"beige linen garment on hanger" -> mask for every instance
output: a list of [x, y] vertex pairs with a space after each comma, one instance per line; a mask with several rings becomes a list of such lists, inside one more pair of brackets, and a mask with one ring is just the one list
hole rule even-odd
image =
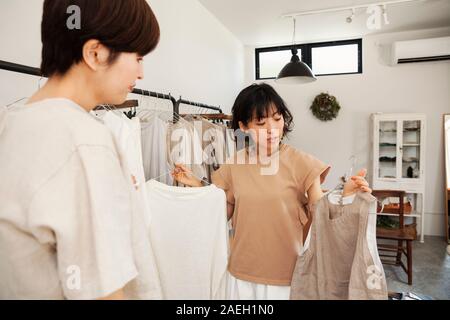
[[378, 255], [375, 236], [367, 237], [369, 231], [373, 236], [371, 228], [375, 229], [376, 219], [369, 219], [369, 208], [376, 199], [371, 194], [358, 192], [352, 204], [346, 205], [331, 204], [326, 195], [312, 206], [313, 221], [303, 253], [298, 257], [291, 285], [291, 300], [359, 300], [388, 299], [385, 275]]

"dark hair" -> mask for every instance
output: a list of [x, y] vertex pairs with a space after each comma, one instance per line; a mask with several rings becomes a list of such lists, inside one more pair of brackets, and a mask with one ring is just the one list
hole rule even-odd
[[286, 104], [273, 87], [265, 83], [261, 84], [253, 84], [242, 91], [237, 98], [232, 109], [233, 118], [232, 125], [234, 131], [240, 129], [239, 122], [241, 122], [247, 126], [249, 122], [253, 120], [256, 115], [257, 121], [267, 117], [272, 106], [275, 106], [279, 114], [283, 116], [285, 122], [284, 131], [284, 136], [293, 130], [293, 117]]
[[[111, 51], [109, 59], [110, 64], [114, 63], [121, 52], [137, 53], [143, 57], [155, 49], [159, 41], [160, 31], [158, 22], [153, 12], [145, 0], [44, 0], [43, 15], [41, 29], [42, 45], [43, 43], [41, 70], [43, 76], [63, 75], [75, 64], [82, 60], [82, 49], [87, 40], [97, 39]], [[78, 6], [80, 10], [81, 29], [72, 29], [68, 27], [67, 23], [72, 14], [68, 13], [68, 8], [73, 5]]]

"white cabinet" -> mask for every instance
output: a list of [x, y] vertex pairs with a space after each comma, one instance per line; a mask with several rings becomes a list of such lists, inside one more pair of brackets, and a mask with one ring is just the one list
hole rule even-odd
[[419, 219], [418, 226], [421, 242], [424, 240], [424, 219], [425, 197], [425, 170], [426, 142], [426, 115], [422, 114], [409, 114], [372, 114], [373, 124], [373, 171], [372, 175], [373, 189], [380, 190], [401, 190], [406, 192], [409, 200], [412, 204], [413, 208], [413, 212], [404, 216]]

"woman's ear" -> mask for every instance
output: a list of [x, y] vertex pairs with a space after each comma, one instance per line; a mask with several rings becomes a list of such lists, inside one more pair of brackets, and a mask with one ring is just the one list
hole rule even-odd
[[86, 64], [91, 70], [96, 71], [108, 64], [109, 54], [110, 56], [110, 50], [102, 44], [97, 40], [91, 40], [88, 41], [84, 44], [82, 54], [83, 52], [83, 59]]
[[244, 124], [242, 121], [239, 121], [239, 126], [241, 131], [246, 133], [248, 129], [249, 128], [245, 125]]

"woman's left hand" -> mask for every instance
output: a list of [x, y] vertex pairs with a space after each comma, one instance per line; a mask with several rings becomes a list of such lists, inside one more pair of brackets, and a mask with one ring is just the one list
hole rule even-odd
[[352, 195], [358, 191], [372, 193], [372, 189], [370, 188], [368, 183], [365, 178], [367, 173], [367, 169], [363, 169], [359, 171], [359, 173], [355, 176], [351, 177], [351, 179], [345, 183], [343, 192], [343, 196], [347, 196]]

